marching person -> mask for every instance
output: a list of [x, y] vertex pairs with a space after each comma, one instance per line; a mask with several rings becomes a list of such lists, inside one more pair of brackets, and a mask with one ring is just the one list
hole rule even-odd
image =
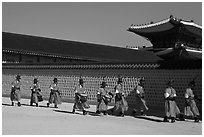
[[20, 75], [17, 75], [15, 81], [12, 82], [12, 86], [11, 90], [10, 97], [12, 104], [10, 105], [14, 106], [14, 101], [15, 99], [18, 103], [18, 106], [21, 106], [20, 99], [21, 101], [20, 88], [21, 84], [20, 79], [21, 79]]
[[181, 113], [180, 112], [180, 111], [175, 101], [176, 97], [177, 97], [175, 89], [173, 88], [173, 84], [174, 80], [170, 80], [167, 84], [167, 89], [166, 87], [164, 95], [165, 99], [165, 116], [163, 121], [165, 122], [169, 122], [168, 120], [169, 116], [171, 118], [171, 122], [174, 123], [175, 121], [176, 115]]
[[106, 82], [103, 81], [101, 84], [101, 87], [98, 89], [97, 94], [97, 99], [98, 103], [96, 109], [97, 109], [96, 113], [99, 114], [102, 112], [104, 115], [107, 115], [108, 105], [109, 101], [110, 103], [112, 98], [113, 96], [113, 94], [112, 93], [108, 91]]
[[200, 115], [198, 109], [196, 105], [195, 99], [198, 99], [197, 96], [194, 95], [193, 90], [195, 86], [195, 81], [190, 81], [192, 82], [189, 82], [187, 90], [186, 88], [185, 97], [185, 107], [184, 112], [186, 117], [187, 116], [190, 114], [192, 114], [192, 115], [194, 118], [195, 122], [199, 122], [198, 116]]
[[119, 110], [120, 110], [120, 116], [124, 117], [125, 110], [126, 112], [128, 108], [127, 100], [126, 102], [124, 95], [125, 96], [124, 90], [122, 82], [122, 78], [120, 76], [118, 79], [118, 83], [115, 87], [114, 89], [115, 91], [115, 105], [113, 109], [112, 108], [112, 112]]
[[73, 106], [73, 110], [72, 113], [75, 113], [76, 108], [77, 110], [81, 110], [83, 111], [83, 115], [86, 115], [87, 113], [85, 109], [86, 109], [90, 108], [89, 104], [87, 102], [87, 95], [85, 91], [84, 84], [84, 82], [82, 78], [80, 78], [79, 81], [79, 86], [78, 84], [75, 88], [75, 102]]
[[31, 94], [30, 105], [30, 106], [34, 105], [32, 104], [35, 103], [37, 108], [38, 106], [38, 102], [39, 102], [43, 101], [40, 87], [39, 86], [37, 78], [34, 78], [34, 82], [32, 86], [30, 88], [32, 92]]
[[[139, 78], [139, 82], [135, 89], [136, 93], [137, 102], [140, 112], [141, 115], [145, 115], [145, 113], [148, 109], [147, 104], [146, 106], [146, 102], [144, 98], [145, 97], [144, 94], [145, 96], [144, 89], [144, 84], [145, 80], [144, 77], [140, 77], [142, 78]], [[135, 109], [133, 112], [133, 115], [135, 115], [136, 111], [135, 113]]]
[[57, 108], [59, 107], [56, 105], [61, 104], [61, 100], [59, 88], [58, 83], [58, 79], [56, 78], [54, 78], [53, 82], [50, 86], [50, 90], [51, 90], [48, 103], [47, 102], [47, 106], [48, 108], [50, 104], [53, 103], [54, 103], [54, 107]]

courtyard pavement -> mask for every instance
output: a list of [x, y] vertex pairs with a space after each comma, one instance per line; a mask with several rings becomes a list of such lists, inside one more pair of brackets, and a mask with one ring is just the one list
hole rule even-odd
[[[16, 103], [15, 106], [11, 106], [10, 98], [6, 97], [2, 97], [2, 134], [5, 135], [202, 135], [202, 122], [196, 123], [192, 120], [181, 121], [177, 121], [174, 123], [165, 123], [161, 121], [164, 120], [160, 117], [152, 116], [148, 116], [136, 117], [130, 116], [120, 117], [112, 115], [107, 115], [107, 116], [95, 114], [96, 106], [92, 104], [87, 115], [82, 115], [82, 112], [76, 110], [76, 114], [71, 114], [73, 103], [62, 103], [58, 108], [54, 108], [52, 103], [48, 109], [46, 106], [47, 101], [40, 102], [38, 107], [32, 106], [34, 107], [29, 106], [29, 99], [21, 99], [22, 106], [18, 107]], [[109, 106], [110, 109], [114, 106]]]

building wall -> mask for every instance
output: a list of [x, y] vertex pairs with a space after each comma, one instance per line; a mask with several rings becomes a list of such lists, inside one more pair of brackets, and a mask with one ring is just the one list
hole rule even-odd
[[96, 62], [94, 61], [89, 60], [83, 59], [85, 60], [80, 59], [76, 59], [64, 58], [56, 57], [42, 56], [38, 55], [24, 54], [11, 53], [3, 52], [2, 55], [2, 60], [3, 62], [12, 63], [20, 63], [18, 62], [22, 63], [35, 64], [39, 64], [39, 63], [43, 64], [47, 64], [60, 63], [60, 64], [67, 63], [75, 63], [92, 62]]
[[37, 63], [37, 56], [27, 55], [21, 55], [21, 62], [24, 63]]
[[[78, 82], [79, 77], [82, 76], [85, 82], [85, 88], [89, 98], [89, 101], [96, 102], [96, 92], [100, 85], [102, 81], [104, 76], [106, 76], [105, 81], [107, 82], [109, 90], [114, 93], [114, 87], [117, 83], [117, 79], [118, 75], [123, 76], [124, 89], [126, 93], [127, 97], [126, 98], [130, 107], [137, 107], [135, 93], [133, 89], [135, 88], [137, 77], [145, 76], [145, 96], [147, 104], [150, 108], [158, 108], [163, 109], [164, 103], [164, 92], [166, 84], [169, 79], [174, 79], [175, 81], [174, 86], [177, 92], [178, 96], [176, 100], [179, 107], [183, 112], [184, 102], [184, 95], [185, 89], [189, 81], [191, 81], [196, 75], [196, 86], [194, 91], [197, 95], [201, 96], [202, 92], [202, 69], [192, 70], [171, 70], [141, 69], [86, 69], [76, 69], [60, 68], [60, 66], [54, 69], [52, 68], [11, 68], [7, 67], [2, 69], [2, 96], [9, 96], [11, 88], [11, 83], [14, 79], [16, 74], [20, 74], [22, 79], [21, 80], [22, 84], [21, 88], [22, 96], [27, 98], [30, 97], [31, 92], [30, 87], [33, 82], [34, 77], [38, 78], [39, 82], [44, 98], [47, 99], [49, 96], [50, 91], [49, 86], [53, 80], [54, 77], [58, 78], [61, 95], [64, 101], [69, 102], [74, 100], [74, 89]], [[198, 101], [198, 105], [200, 112], [202, 107], [202, 103]], [[111, 101], [114, 102], [114, 100]]]
[[7, 53], [2, 53], [2, 61], [9, 62], [19, 62], [19, 54]]

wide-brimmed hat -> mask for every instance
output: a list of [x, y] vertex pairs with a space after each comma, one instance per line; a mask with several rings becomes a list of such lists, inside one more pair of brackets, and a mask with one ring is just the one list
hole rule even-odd
[[107, 84], [104, 80], [101, 84], [101, 86], [107, 86]]
[[16, 79], [21, 79], [20, 75], [16, 75]]
[[53, 81], [56, 82], [59, 80], [56, 78], [54, 78]]

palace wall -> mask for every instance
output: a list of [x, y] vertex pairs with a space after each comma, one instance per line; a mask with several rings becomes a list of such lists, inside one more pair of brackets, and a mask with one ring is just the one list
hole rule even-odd
[[[63, 101], [68, 102], [74, 102], [74, 88], [78, 82], [80, 75], [82, 76], [85, 82], [85, 88], [88, 95], [88, 99], [91, 104], [96, 104], [96, 92], [100, 85], [102, 81], [104, 76], [106, 76], [105, 80], [107, 83], [110, 91], [114, 92], [114, 87], [116, 84], [118, 75], [121, 75], [123, 77], [124, 89], [127, 95], [126, 100], [127, 98], [128, 103], [131, 108], [137, 107], [135, 93], [133, 90], [136, 84], [136, 78], [143, 76], [145, 77], [145, 96], [147, 105], [151, 108], [156, 108], [162, 110], [164, 109], [164, 91], [167, 83], [169, 79], [175, 79], [174, 86], [177, 93], [177, 97], [176, 101], [181, 111], [183, 111], [184, 103], [184, 95], [188, 82], [197, 76], [196, 81], [195, 79], [196, 85], [194, 92], [199, 96], [203, 95], [202, 94], [202, 69], [191, 69], [187, 70], [181, 69], [174, 70], [164, 69], [150, 69], [128, 68], [119, 68], [121, 69], [112, 68], [96, 67], [94, 68], [70, 67], [63, 66], [49, 67], [40, 66], [36, 67], [34, 65], [30, 66], [16, 66], [11, 67], [2, 65], [2, 96], [9, 96], [11, 89], [11, 83], [14, 79], [16, 74], [20, 74], [22, 83], [21, 90], [23, 98], [29, 98], [31, 93], [30, 87], [33, 82], [34, 77], [38, 78], [44, 99], [48, 99], [50, 91], [49, 86], [53, 80], [54, 77], [58, 78], [58, 81]], [[198, 103], [198, 107], [201, 113], [202, 103], [201, 101], [196, 103]], [[113, 98], [112, 103], [113, 105], [114, 100]]]

